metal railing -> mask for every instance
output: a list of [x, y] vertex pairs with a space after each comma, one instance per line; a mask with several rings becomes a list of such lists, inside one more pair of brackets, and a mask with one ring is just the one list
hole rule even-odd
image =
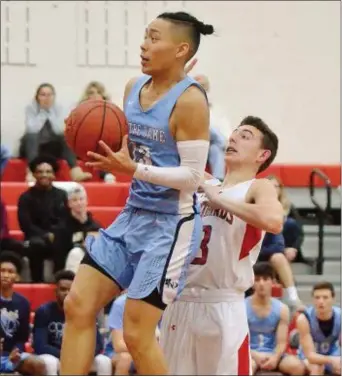
[[[318, 257], [316, 263], [316, 273], [320, 275], [323, 273], [324, 253], [324, 229], [325, 221], [329, 215], [331, 208], [331, 197], [332, 189], [330, 180], [328, 176], [319, 169], [313, 169], [310, 175], [310, 197], [312, 202], [317, 209], [318, 227]], [[315, 198], [315, 188], [316, 190], [315, 181], [316, 177], [320, 178], [324, 183], [326, 191], [326, 205], [322, 206]]]

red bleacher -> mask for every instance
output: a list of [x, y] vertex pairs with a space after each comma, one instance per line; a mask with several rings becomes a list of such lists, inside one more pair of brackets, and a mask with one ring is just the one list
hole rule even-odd
[[[91, 182], [83, 183], [88, 193], [89, 210], [93, 213], [94, 217], [103, 227], [107, 227], [117, 216], [124, 205], [128, 195], [130, 178], [125, 176], [116, 176], [117, 182], [112, 184], [105, 184], [100, 181], [98, 174], [93, 172], [94, 176]], [[28, 186], [25, 182], [26, 168], [27, 166], [25, 161], [17, 159], [11, 159], [8, 164], [5, 170], [1, 185], [1, 197], [7, 206], [9, 221], [10, 234], [17, 239], [24, 239], [18, 223], [17, 214], [17, 207], [18, 199], [22, 192], [26, 191]], [[273, 174], [279, 176], [286, 187], [308, 187], [310, 171], [317, 166], [303, 165], [274, 165], [259, 176], [265, 176], [269, 174]], [[33, 310], [46, 301], [54, 299], [54, 285], [46, 284], [16, 284], [16, 290], [28, 298], [31, 303]], [[340, 185], [341, 177], [341, 168], [339, 164], [332, 166], [319, 166], [328, 176], [331, 180], [333, 186], [336, 187]], [[57, 175], [57, 181], [70, 181], [69, 169], [65, 161], [60, 161], [60, 170]], [[272, 293], [274, 297], [282, 297], [282, 288], [279, 284], [274, 284]], [[78, 164], [86, 169], [82, 162]], [[322, 183], [317, 182], [318, 186]]]

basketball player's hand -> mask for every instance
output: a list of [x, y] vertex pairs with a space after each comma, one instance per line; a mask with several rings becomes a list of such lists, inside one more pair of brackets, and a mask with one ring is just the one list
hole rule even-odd
[[197, 64], [198, 60], [197, 58], [194, 58], [185, 68], [184, 70], [186, 74], [190, 74], [188, 73], [193, 69], [196, 64]]
[[102, 141], [99, 141], [99, 145], [102, 147], [106, 154], [106, 156], [104, 156], [94, 152], [88, 152], [87, 154], [90, 158], [94, 160], [86, 163], [86, 167], [87, 166], [110, 173], [121, 173], [125, 175], [133, 176], [135, 172], [137, 167], [137, 163], [132, 160], [129, 153], [128, 146], [128, 136], [124, 135], [122, 142], [122, 147], [117, 153], [113, 152], [109, 146]]
[[215, 186], [207, 184], [203, 182], [199, 187], [200, 191], [201, 192], [205, 193], [206, 198], [207, 199], [203, 202], [208, 205], [213, 209], [217, 209], [221, 208], [217, 205], [217, 199], [219, 195], [221, 190], [221, 186]]
[[269, 355], [262, 361], [260, 365], [262, 369], [267, 370], [275, 370], [277, 367], [279, 363], [279, 358], [275, 355]]

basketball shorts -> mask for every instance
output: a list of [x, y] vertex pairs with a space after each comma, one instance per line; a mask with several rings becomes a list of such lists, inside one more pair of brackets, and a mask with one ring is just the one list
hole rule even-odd
[[26, 358], [30, 356], [30, 354], [28, 353], [23, 352], [20, 356], [20, 360], [16, 363], [12, 363], [9, 359], [9, 356], [1, 356], [0, 359], [0, 364], [1, 362], [0, 368], [0, 372], [3, 373], [12, 373], [16, 371], [17, 369]]
[[162, 302], [166, 305], [170, 304], [183, 289], [188, 268], [190, 263], [196, 255], [199, 248], [202, 236], [202, 222], [199, 214], [183, 215], [173, 215], [142, 210], [127, 204], [116, 220], [105, 230], [101, 229], [97, 237], [89, 236], [86, 240], [86, 247], [90, 257], [123, 289], [128, 289], [128, 297], [135, 299], [144, 299], [157, 289]]
[[160, 342], [164, 352], [169, 368], [170, 375], [251, 375], [251, 368], [248, 332], [248, 325], [243, 293], [238, 293], [222, 290], [209, 290], [195, 294], [191, 290], [185, 289], [179, 299], [167, 308], [163, 315], [162, 321]]

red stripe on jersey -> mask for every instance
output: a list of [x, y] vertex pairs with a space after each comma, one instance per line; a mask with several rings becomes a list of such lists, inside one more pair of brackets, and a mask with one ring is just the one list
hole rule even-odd
[[238, 350], [238, 366], [237, 375], [240, 376], [249, 376], [250, 374], [250, 359], [249, 340], [249, 336], [247, 335]]
[[239, 256], [239, 261], [247, 256], [248, 256], [252, 249], [260, 242], [262, 235], [262, 231], [248, 224], [246, 224], [246, 229]]

